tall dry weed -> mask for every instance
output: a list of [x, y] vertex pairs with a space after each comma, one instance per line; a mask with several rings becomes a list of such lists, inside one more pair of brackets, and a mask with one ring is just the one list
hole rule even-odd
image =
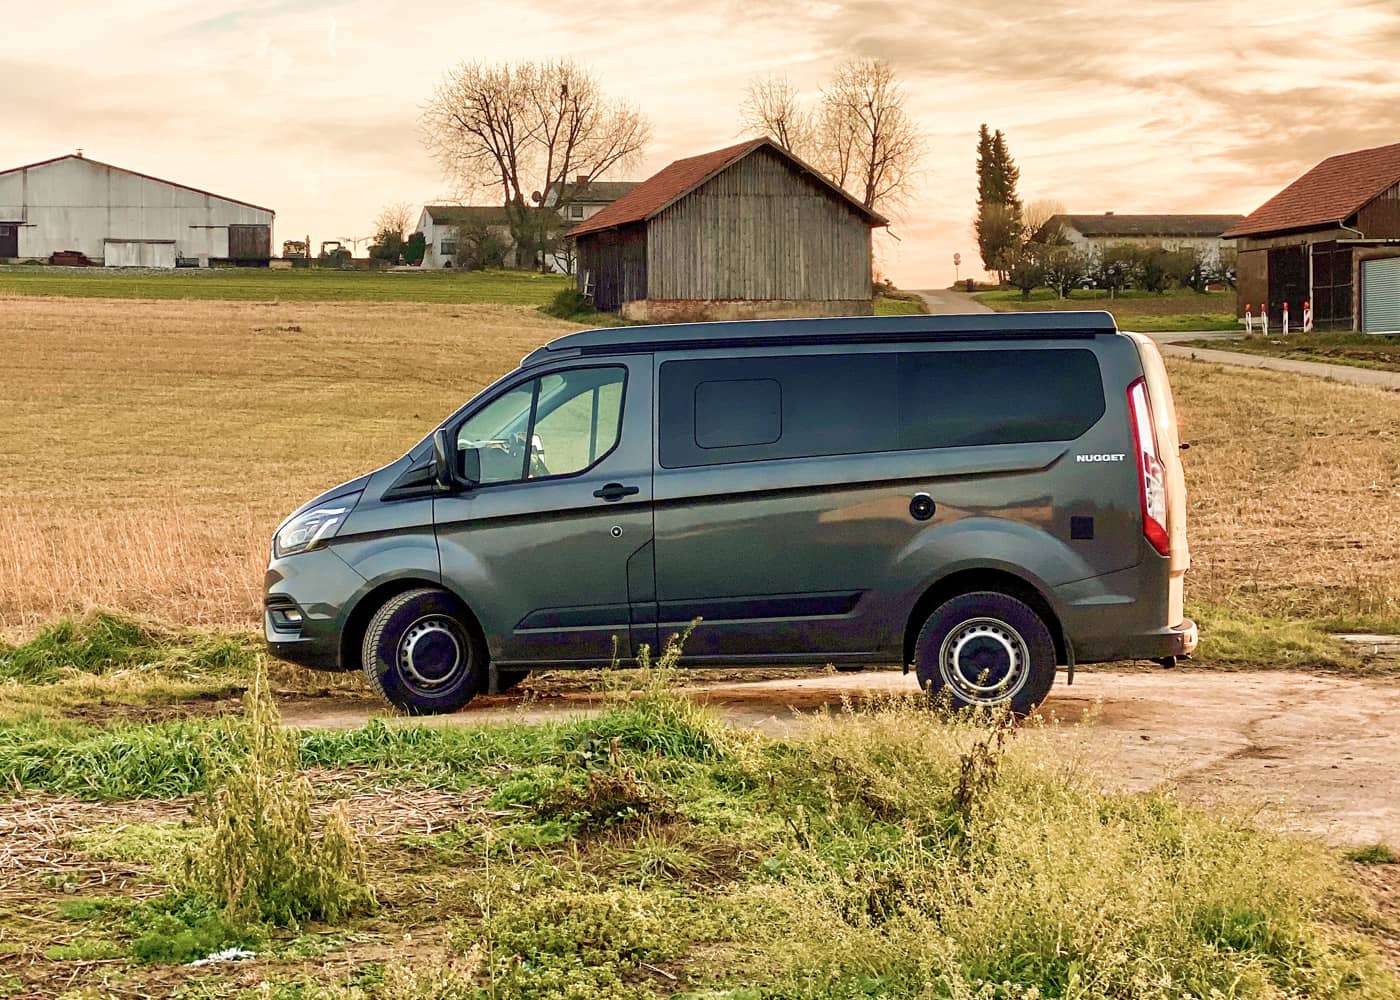
[[212, 895], [224, 903], [229, 920], [295, 925], [308, 920], [336, 921], [374, 906], [373, 892], [364, 885], [364, 853], [342, 803], [318, 824], [313, 817], [311, 785], [301, 772], [296, 733], [283, 728], [264, 671], [260, 666], [245, 696], [242, 717], [225, 723], [229, 745], [246, 745], [246, 755], [220, 755], [211, 776], [211, 788], [199, 811], [214, 832], [210, 841], [187, 856], [188, 888]]

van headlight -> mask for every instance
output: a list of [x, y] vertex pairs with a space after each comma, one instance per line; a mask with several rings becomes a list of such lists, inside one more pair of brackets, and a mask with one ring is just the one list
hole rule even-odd
[[328, 503], [317, 506], [290, 519], [279, 528], [274, 537], [273, 546], [274, 556], [278, 558], [318, 547], [334, 537], [345, 517], [354, 506], [359, 493], [341, 497]]

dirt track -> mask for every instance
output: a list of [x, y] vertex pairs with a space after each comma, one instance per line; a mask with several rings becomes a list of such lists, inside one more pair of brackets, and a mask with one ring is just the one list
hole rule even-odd
[[[1081, 670], [1071, 688], [1060, 681], [1043, 708], [1064, 723], [1077, 723], [1108, 783], [1133, 791], [1173, 782], [1186, 797], [1202, 802], [1261, 808], [1264, 822], [1310, 832], [1341, 845], [1400, 841], [1400, 682], [1290, 672], [1227, 673], [1201, 670]], [[687, 691], [734, 723], [779, 735], [801, 725], [804, 715], [866, 691], [914, 691], [914, 680], [895, 671], [848, 674], [799, 673], [772, 680], [702, 682]], [[431, 724], [462, 725], [540, 721], [598, 710], [601, 694], [584, 690], [524, 698], [510, 695], [482, 698], [455, 715], [428, 720]], [[380, 713], [375, 704], [358, 697], [290, 701], [281, 706], [286, 724], [310, 728], [355, 727]]]

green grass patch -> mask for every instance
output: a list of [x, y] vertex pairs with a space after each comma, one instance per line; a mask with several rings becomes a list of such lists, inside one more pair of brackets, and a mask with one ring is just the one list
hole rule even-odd
[[126, 957], [127, 950], [118, 942], [105, 938], [94, 938], [80, 937], [69, 942], [45, 948], [44, 957], [51, 961], [74, 961], [79, 962], [100, 961]]
[[1102, 289], [1077, 290], [1063, 300], [1051, 289], [1037, 289], [1026, 298], [1016, 289], [1003, 289], [977, 293], [972, 297], [993, 310], [1006, 312], [1050, 310], [1105, 310], [1111, 313], [1121, 329], [1147, 333], [1163, 332], [1230, 331], [1241, 329], [1235, 317], [1235, 294], [1231, 292], [1215, 292], [1200, 294], [1185, 289], [1158, 294], [1128, 289], [1111, 298]]
[[280, 270], [245, 268], [170, 271], [166, 273], [125, 273], [108, 269], [64, 270], [40, 267], [0, 266], [0, 295], [19, 295], [148, 299], [183, 299], [305, 302], [364, 301], [440, 303], [487, 303], [542, 306], [574, 279], [565, 276], [513, 270], [477, 271], [442, 270], [367, 272], [309, 269]]
[[0, 644], [0, 681], [14, 681], [27, 684], [51, 684], [71, 674], [103, 675], [119, 671], [158, 671], [169, 676], [215, 675], [248, 677], [257, 656], [249, 639], [207, 635], [179, 635], [164, 633], [119, 616], [99, 611], [80, 619], [66, 618], [41, 630], [33, 639], [19, 645]]
[[881, 289], [874, 298], [874, 315], [916, 315], [928, 313], [928, 308], [922, 297], [914, 293], [895, 289]]
[[1185, 341], [1183, 346], [1207, 349], [1225, 350], [1259, 356], [1337, 364], [1383, 371], [1400, 372], [1400, 336], [1347, 333], [1324, 333], [1302, 334], [1294, 333], [1287, 337], [1254, 335], [1234, 340], [1227, 344], [1210, 341]]
[[1400, 863], [1400, 855], [1383, 842], [1347, 851], [1344, 856], [1347, 860], [1356, 863], [1370, 865], [1386, 865]]
[[119, 823], [86, 831], [69, 838], [69, 846], [95, 859], [150, 865], [166, 877], [174, 877], [183, 870], [185, 855], [193, 849], [204, 846], [211, 836], [208, 827], [182, 822], [162, 823]]
[[[1315, 619], [1267, 616], [1232, 607], [1192, 605], [1186, 611], [1200, 627], [1201, 641], [1196, 656], [1202, 662], [1234, 667], [1269, 668], [1322, 667], [1353, 670], [1362, 667], [1362, 660], [1334, 635], [1338, 623]], [[1395, 669], [1382, 662], [1369, 669], [1378, 670]]]
[[258, 949], [266, 940], [266, 933], [260, 925], [230, 921], [221, 904], [204, 895], [185, 893], [174, 893], [143, 903], [132, 910], [125, 921], [130, 938], [129, 952], [137, 961], [148, 963], [183, 964], [232, 947]]
[[[453, 828], [371, 847], [366, 882], [378, 892], [392, 940], [440, 927], [454, 958], [389, 957], [327, 984], [308, 977], [268, 986], [268, 995], [335, 997], [490, 996], [502, 998], [727, 998], [1134, 997], [1396, 997], [1395, 983], [1365, 940], [1378, 919], [1346, 884], [1341, 859], [1323, 847], [1189, 808], [1165, 793], [1105, 794], [1083, 766], [1070, 731], [985, 715], [946, 716], [920, 696], [875, 700], [817, 720], [780, 742], [725, 728], [659, 682], [648, 682], [594, 720], [486, 729], [370, 726], [353, 732], [302, 734], [298, 763], [370, 767], [373, 785], [438, 783], [477, 790], [481, 811]], [[86, 921], [76, 941], [145, 962], [182, 962], [234, 945], [292, 955], [262, 920], [232, 921], [224, 904], [189, 890], [122, 907], [70, 900], [67, 920]], [[340, 915], [325, 930], [351, 941], [370, 926]], [[217, 967], [207, 989], [220, 996]]]

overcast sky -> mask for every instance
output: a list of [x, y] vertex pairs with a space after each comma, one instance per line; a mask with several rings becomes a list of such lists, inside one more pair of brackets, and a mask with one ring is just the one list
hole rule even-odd
[[1025, 199], [1054, 198], [1073, 212], [1248, 212], [1314, 162], [1333, 153], [1400, 141], [1400, 0], [1003, 0], [985, 4], [920, 0], [825, 3], [794, 0], [611, 0], [606, 3], [340, 0], [107, 0], [103, 3], [0, 0], [19, 44], [0, 48], [0, 169], [83, 148], [96, 158], [276, 209], [276, 241], [310, 234], [313, 240], [365, 235], [378, 208], [396, 200], [424, 204], [452, 190], [418, 140], [419, 106], [446, 69], [458, 61], [572, 56], [593, 68], [610, 92], [637, 103], [654, 124], [654, 140], [632, 176], [643, 178], [671, 160], [737, 141], [737, 110], [750, 77], [782, 71], [812, 98], [838, 60], [851, 55], [887, 58], [903, 78], [929, 146], [919, 191], [894, 227], [883, 265], [906, 288], [945, 285], [953, 278], [952, 253], [974, 261], [975, 132], [982, 121], [1007, 133]]

